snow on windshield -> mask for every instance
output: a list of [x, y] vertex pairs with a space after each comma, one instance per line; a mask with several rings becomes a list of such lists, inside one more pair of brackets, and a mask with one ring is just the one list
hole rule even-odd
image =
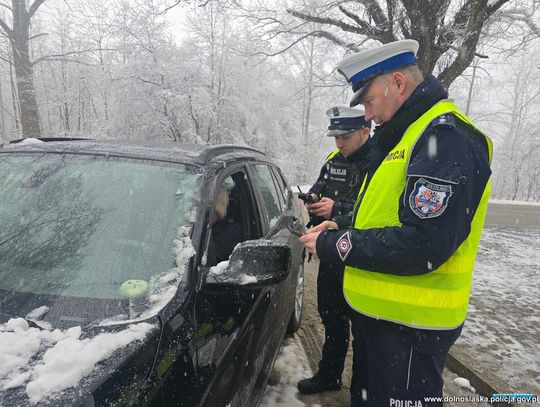
[[154, 326], [148, 323], [142, 323], [130, 325], [120, 332], [108, 333], [102, 333], [92, 338], [80, 339], [81, 331], [80, 325], [63, 331], [58, 329], [51, 331], [30, 327], [27, 321], [21, 318], [12, 318], [5, 324], [0, 324], [0, 390], [5, 390], [26, 385], [26, 392], [32, 404], [38, 403], [52, 394], [77, 385], [81, 379], [90, 374], [94, 369], [97, 363], [110, 357], [114, 351], [123, 347], [134, 341], [142, 341]]
[[176, 258], [176, 267], [171, 269], [167, 274], [163, 275], [151, 282], [151, 284], [154, 288], [149, 298], [151, 305], [141, 316], [141, 318], [147, 318], [154, 315], [168, 303], [173, 297], [176, 292], [178, 285], [182, 279], [186, 268], [192, 256], [196, 253], [189, 236], [190, 228], [185, 226], [179, 228], [178, 238], [174, 240], [174, 250]]
[[104, 326], [120, 323], [130, 323], [143, 320], [157, 314], [174, 296], [182, 279], [188, 264], [192, 256], [196, 253], [189, 236], [190, 232], [190, 228], [186, 226], [179, 227], [177, 239], [174, 240], [174, 251], [176, 259], [176, 267], [171, 268], [167, 273], [158, 276], [154, 276], [150, 282], [147, 299], [150, 304], [142, 313], [134, 316], [120, 315], [110, 318], [101, 321], [99, 325]]

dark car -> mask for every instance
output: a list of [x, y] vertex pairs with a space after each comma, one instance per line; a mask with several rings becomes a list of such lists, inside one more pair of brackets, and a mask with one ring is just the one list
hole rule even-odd
[[302, 305], [304, 252], [296, 237], [305, 230], [296, 201], [280, 170], [256, 149], [236, 146], [201, 146], [176, 143], [144, 145], [117, 141], [33, 139], [0, 145], [0, 405], [58, 405], [255, 406], [259, 403], [284, 336], [299, 328]]

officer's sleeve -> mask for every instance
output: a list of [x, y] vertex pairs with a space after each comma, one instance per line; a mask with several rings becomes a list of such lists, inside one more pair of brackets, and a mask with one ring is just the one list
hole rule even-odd
[[[327, 164], [326, 166], [326, 162], [321, 168], [320, 173], [318, 178], [311, 188], [309, 189], [308, 193], [315, 193], [320, 198], [324, 192], [326, 188]], [[323, 222], [325, 219], [321, 217], [315, 215], [309, 214], [310, 221], [307, 226], [316, 226]]]
[[343, 229], [351, 226], [352, 219], [354, 206], [353, 202], [343, 200], [339, 200], [334, 202], [332, 209], [331, 216], [331, 220], [337, 224], [339, 229]]
[[321, 168], [319, 175], [316, 181], [309, 190], [308, 192], [310, 193], [314, 193], [320, 197], [321, 195], [324, 191], [326, 187], [326, 180], [327, 166], [325, 163]]
[[348, 228], [352, 226], [352, 213], [348, 216], [336, 216], [331, 218], [330, 220], [336, 223], [339, 230], [340, 229], [344, 229]]
[[433, 125], [422, 135], [413, 152], [407, 173], [407, 185], [400, 199], [399, 216], [402, 226], [363, 230], [351, 229], [322, 232], [317, 240], [317, 252], [320, 258], [332, 262], [341, 262], [351, 266], [382, 273], [401, 275], [415, 275], [427, 273], [437, 268], [448, 259], [468, 236], [471, 223], [490, 175], [486, 141], [471, 132], [473, 130], [455, 120]]

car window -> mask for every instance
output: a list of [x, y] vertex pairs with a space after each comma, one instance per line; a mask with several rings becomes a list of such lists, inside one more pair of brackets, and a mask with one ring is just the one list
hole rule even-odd
[[255, 179], [261, 193], [266, 211], [270, 227], [273, 227], [276, 223], [280, 216], [282, 211], [282, 199], [278, 198], [281, 194], [277, 189], [272, 175], [268, 166], [266, 165], [254, 165]]
[[[47, 302], [60, 298], [98, 300], [102, 302], [101, 317], [109, 317], [128, 312], [128, 298], [137, 297], [141, 310], [154, 306], [153, 299], [164, 296], [163, 276], [171, 274], [167, 281], [176, 282], [186, 264], [176, 264], [178, 259], [188, 261], [176, 252], [191, 253], [188, 223], [193, 209], [198, 177], [194, 169], [181, 165], [90, 156], [53, 154], [35, 155], [3, 155], [0, 167], [0, 290], [11, 295], [24, 293]], [[13, 310], [16, 315], [24, 315], [32, 310]], [[80, 313], [89, 307], [79, 300]], [[75, 321], [79, 311], [69, 309]]]
[[289, 193], [289, 191], [281, 174], [276, 168], [271, 168], [273, 173], [276, 184], [278, 186], [278, 190], [280, 193], [278, 194], [280, 198], [282, 203], [282, 207], [285, 208], [287, 205]]
[[227, 177], [220, 183], [216, 191], [209, 213], [210, 233], [206, 261], [206, 265], [213, 266], [223, 261], [228, 260], [235, 246], [241, 242], [262, 237], [259, 217], [254, 204], [253, 196], [248, 184], [246, 174], [242, 171], [238, 171]]

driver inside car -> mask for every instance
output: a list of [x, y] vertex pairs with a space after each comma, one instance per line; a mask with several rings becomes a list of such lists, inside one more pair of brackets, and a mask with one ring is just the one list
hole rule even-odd
[[220, 190], [217, 197], [210, 214], [211, 234], [207, 258], [207, 266], [214, 266], [220, 262], [228, 260], [235, 246], [242, 241], [242, 234], [239, 223], [235, 222], [235, 217], [233, 216], [234, 208], [232, 208], [229, 191], [225, 186], [221, 186]]

